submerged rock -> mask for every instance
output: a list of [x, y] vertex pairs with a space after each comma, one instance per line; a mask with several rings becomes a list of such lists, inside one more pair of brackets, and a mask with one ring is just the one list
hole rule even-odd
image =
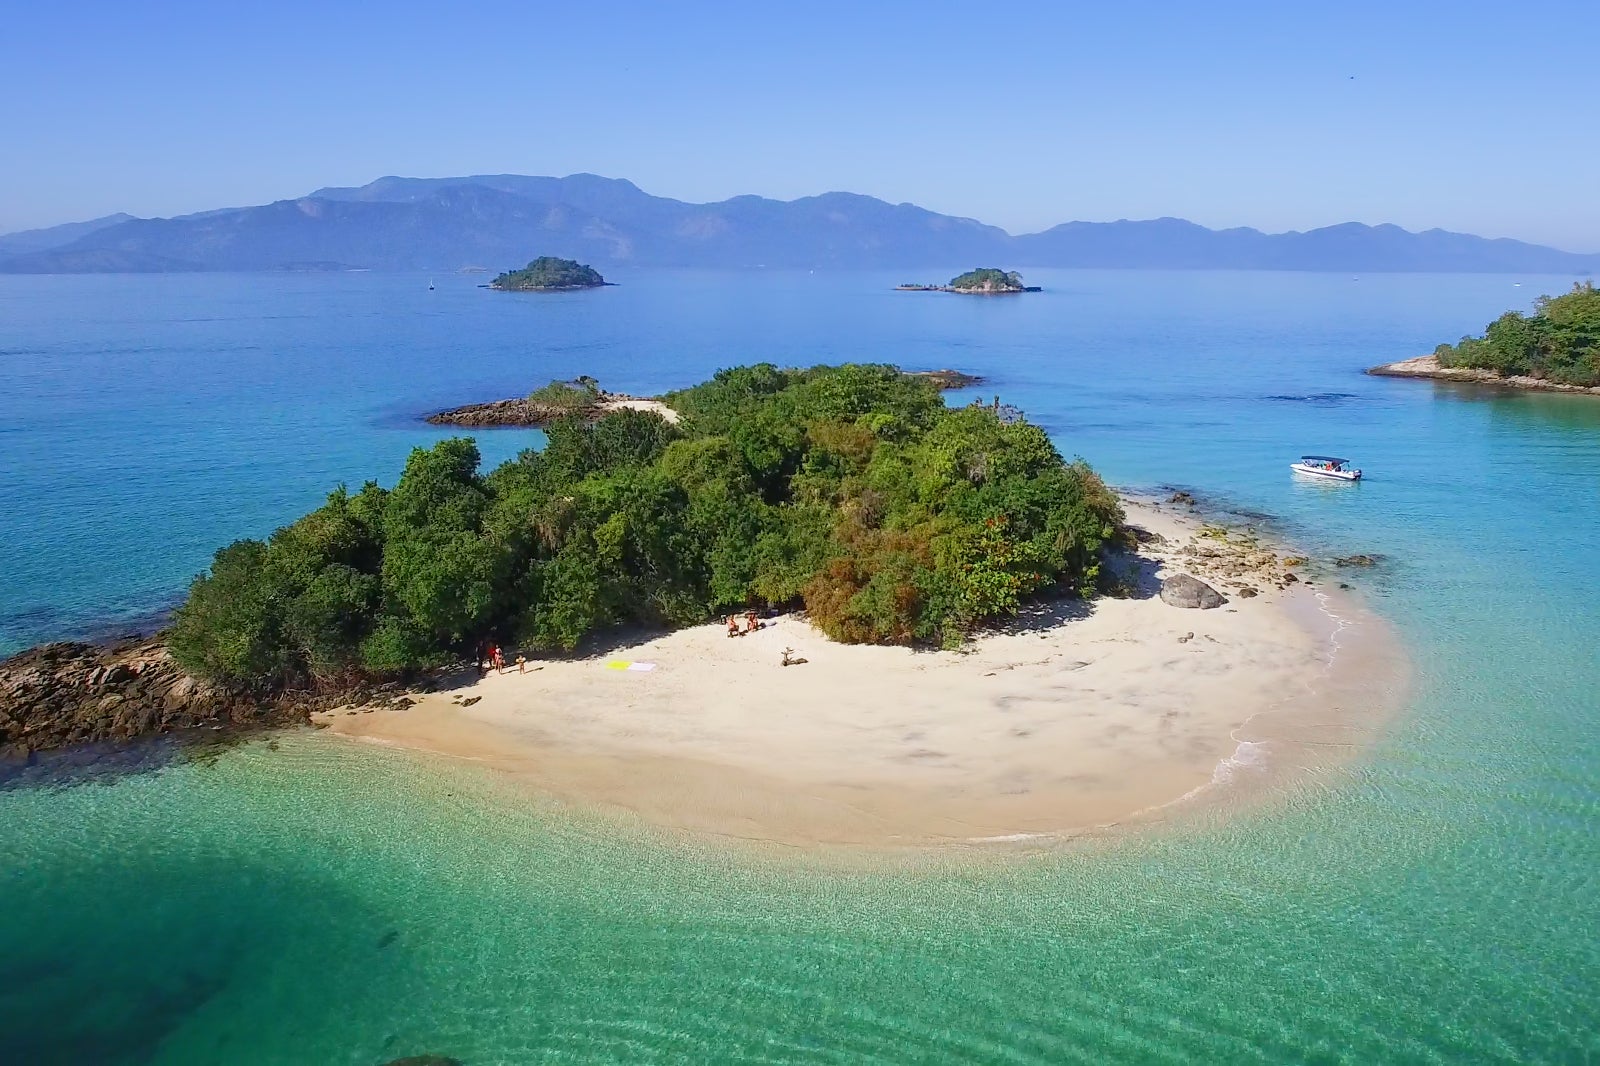
[[1209, 585], [1189, 575], [1184, 574], [1165, 579], [1161, 584], [1159, 595], [1163, 602], [1180, 608], [1207, 609], [1218, 607], [1227, 602], [1226, 598]]
[[1373, 567], [1383, 560], [1381, 555], [1358, 554], [1349, 556], [1336, 558], [1334, 562], [1337, 567]]

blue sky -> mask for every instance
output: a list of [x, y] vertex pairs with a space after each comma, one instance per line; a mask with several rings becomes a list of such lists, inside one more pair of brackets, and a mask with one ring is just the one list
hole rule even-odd
[[926, 1], [888, 4], [390, 3], [363, 8], [330, 4], [90, 3], [12, 5], [0, 34], [0, 232], [112, 213], [163, 215], [293, 197], [325, 184], [359, 184], [381, 175], [592, 172], [631, 179], [652, 193], [699, 201], [752, 192], [787, 199], [841, 188], [973, 217], [1022, 233], [1069, 220], [1182, 216], [1212, 226], [1300, 229], [1350, 220], [1518, 237], [1580, 251], [1600, 251], [1599, 3], [1010, 5]]

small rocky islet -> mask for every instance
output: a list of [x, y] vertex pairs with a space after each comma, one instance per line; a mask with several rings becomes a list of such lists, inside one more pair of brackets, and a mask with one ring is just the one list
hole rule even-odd
[[524, 292], [564, 292], [603, 287], [610, 285], [596, 269], [573, 260], [547, 256], [541, 256], [529, 262], [526, 267], [501, 273], [485, 287], [499, 291]]
[[976, 268], [953, 278], [945, 285], [906, 283], [896, 287], [897, 291], [926, 292], [947, 292], [978, 295], [1000, 295], [1042, 291], [1040, 286], [1024, 286], [1022, 275], [1015, 271], [1005, 271], [998, 268]]

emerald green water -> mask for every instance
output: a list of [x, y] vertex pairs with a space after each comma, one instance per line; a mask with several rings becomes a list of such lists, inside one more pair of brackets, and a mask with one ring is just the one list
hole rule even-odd
[[1293, 788], [1269, 813], [1002, 863], [955, 857], [870, 872], [801, 868], [555, 811], [474, 774], [300, 736], [152, 778], [7, 798], [5, 997], [9, 1062], [370, 1063], [430, 1049], [473, 1063], [560, 1061], [1094, 1061], [1109, 1056], [1141, 1061], [1570, 1061], [1597, 1051], [1592, 1027], [1597, 951], [1581, 910], [1594, 896], [1594, 851], [1581, 808], [1548, 812], [1532, 794], [1461, 808], [1498, 776], [1444, 767], [1438, 782], [1417, 787], [1415, 756], [1375, 760], [1331, 781]]
[[[482, 1064], [545, 1062], [1582, 1062], [1600, 1059], [1600, 618], [1593, 546], [1600, 540], [1600, 403], [1583, 398], [1485, 394], [1358, 377], [1357, 366], [1422, 350], [1422, 338], [1510, 301], [1483, 279], [1397, 279], [1380, 295], [1352, 295], [1346, 279], [1183, 279], [1159, 314], [1144, 305], [1145, 278], [1059, 281], [1075, 304], [942, 303], [930, 314], [980, 317], [939, 324], [939, 350], [918, 360], [995, 373], [1004, 391], [1123, 485], [1192, 484], [1226, 503], [1270, 512], [1279, 531], [1318, 553], [1378, 552], [1389, 558], [1356, 582], [1404, 640], [1416, 677], [1408, 705], [1340, 768], [1285, 782], [1240, 812], [1225, 805], [1181, 824], [1019, 855], [960, 852], [853, 867], [687, 839], [553, 805], [485, 772], [303, 733], [107, 783], [0, 791], [0, 1063], [376, 1063], [428, 1051]], [[1372, 478], [1351, 490], [1293, 483], [1281, 453], [1350, 449]], [[783, 306], [812, 307], [797, 280], [777, 288]], [[907, 328], [905, 346], [932, 343]]]

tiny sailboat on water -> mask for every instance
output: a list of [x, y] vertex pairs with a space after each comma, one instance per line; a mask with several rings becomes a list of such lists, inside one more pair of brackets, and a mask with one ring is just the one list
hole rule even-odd
[[1353, 482], [1361, 479], [1362, 471], [1351, 466], [1348, 459], [1328, 456], [1306, 455], [1296, 462], [1290, 464], [1293, 471], [1310, 476]]

